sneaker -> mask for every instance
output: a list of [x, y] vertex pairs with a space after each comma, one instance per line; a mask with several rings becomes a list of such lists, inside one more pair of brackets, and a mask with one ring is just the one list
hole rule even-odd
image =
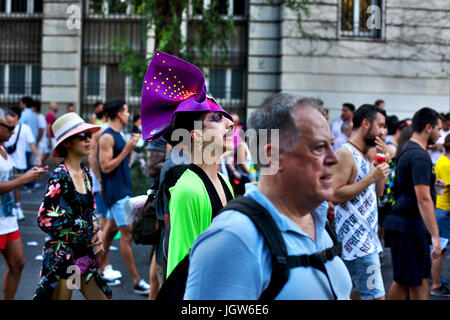
[[105, 267], [104, 273], [106, 273], [107, 274], [109, 278], [118, 279], [122, 278], [122, 276], [121, 272], [112, 268], [112, 265], [109, 265]]
[[108, 267], [105, 267], [102, 277], [107, 281], [112, 281], [117, 280], [122, 277], [121, 273], [119, 272], [120, 274], [117, 274], [118, 271], [112, 269], [112, 266], [109, 265], [109, 269]]
[[20, 208], [13, 208], [13, 215], [15, 215], [18, 221], [22, 221], [25, 220], [25, 217], [22, 209]]
[[141, 278], [138, 284], [134, 285], [134, 293], [145, 295], [149, 294], [150, 286], [144, 279]]
[[118, 286], [121, 285], [121, 281], [118, 279], [113, 280], [109, 280], [103, 279], [105, 280], [107, 285], [110, 287]]
[[439, 289], [437, 289], [431, 290], [430, 293], [431, 295], [436, 296], [446, 297], [450, 297], [450, 290], [443, 284], [442, 283]]

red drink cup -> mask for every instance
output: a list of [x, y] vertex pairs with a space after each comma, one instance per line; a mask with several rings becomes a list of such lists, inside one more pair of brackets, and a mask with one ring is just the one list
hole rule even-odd
[[377, 153], [376, 155], [375, 162], [375, 166], [382, 163], [386, 162], [386, 155], [381, 153]]

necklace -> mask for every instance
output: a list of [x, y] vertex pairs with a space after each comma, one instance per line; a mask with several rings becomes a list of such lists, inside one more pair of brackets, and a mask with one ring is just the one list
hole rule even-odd
[[364, 155], [365, 155], [365, 152], [364, 152], [355, 144], [349, 140], [348, 139], [348, 143], [349, 143], [353, 146]]

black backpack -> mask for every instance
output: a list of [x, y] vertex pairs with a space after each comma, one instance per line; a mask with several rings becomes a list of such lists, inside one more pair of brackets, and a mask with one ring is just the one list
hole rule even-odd
[[[263, 236], [266, 244], [269, 248], [272, 259], [272, 273], [270, 282], [268, 286], [260, 296], [259, 300], [272, 300], [277, 296], [288, 280], [289, 276], [289, 270], [293, 268], [310, 266], [320, 270], [325, 274], [329, 282], [333, 295], [334, 299], [338, 299], [336, 295], [325, 267], [325, 263], [342, 254], [342, 246], [338, 239], [333, 227], [326, 221], [326, 229], [332, 239], [333, 243], [332, 247], [316, 253], [293, 256], [288, 255], [286, 247], [280, 231], [272, 217], [265, 208], [255, 201], [247, 197], [240, 197], [228, 203], [219, 213], [228, 210], [236, 210], [248, 216]], [[184, 295], [188, 275], [189, 261], [189, 254], [174, 270], [165, 283], [158, 294], [157, 300], [182, 300]]]
[[147, 200], [143, 207], [142, 212], [136, 214], [132, 223], [132, 227], [131, 234], [133, 239], [136, 244], [147, 245], [156, 245], [160, 240], [161, 232], [163, 227], [158, 221], [156, 213], [156, 198], [158, 182], [158, 178], [156, 183], [152, 186], [148, 195]]

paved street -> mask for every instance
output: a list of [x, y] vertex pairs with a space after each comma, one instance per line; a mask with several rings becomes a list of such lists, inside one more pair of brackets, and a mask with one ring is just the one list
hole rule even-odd
[[[16, 296], [17, 300], [31, 300], [38, 282], [41, 262], [35, 259], [41, 253], [45, 235], [37, 226], [36, 217], [38, 209], [43, 198], [44, 188], [34, 193], [22, 193], [22, 207], [27, 219], [19, 223], [19, 226], [23, 242], [25, 259], [26, 263]], [[111, 287], [113, 295], [112, 299], [117, 300], [144, 300], [148, 297], [133, 293], [133, 284], [121, 256], [119, 249], [119, 240], [114, 240], [112, 246], [117, 247], [117, 251], [110, 251], [110, 262], [114, 268], [121, 271], [123, 276], [121, 285], [116, 287]], [[148, 282], [149, 278], [150, 252], [151, 246], [133, 245], [134, 256], [139, 274]], [[0, 287], [6, 267], [2, 256], [0, 259]], [[73, 300], [84, 300], [84, 298], [78, 290], [74, 290]], [[29, 245], [30, 242], [36, 242], [38, 245]], [[46, 182], [46, 179], [41, 180]]]
[[[44, 190], [43, 188], [37, 192], [31, 193], [22, 193], [22, 207], [27, 219], [19, 223], [23, 243], [26, 263], [18, 290], [16, 294], [16, 299], [21, 300], [30, 300], [38, 282], [39, 273], [41, 262], [35, 259], [40, 254], [45, 234], [38, 227], [36, 221], [36, 214], [43, 196]], [[112, 287], [113, 297], [114, 300], [144, 300], [148, 297], [133, 293], [133, 288], [132, 281], [127, 271], [119, 250], [119, 241], [115, 240], [112, 245], [118, 249], [110, 252], [110, 261], [115, 269], [121, 270], [123, 276], [122, 281], [122, 285], [116, 287]], [[133, 245], [134, 255], [138, 271], [143, 278], [147, 281], [149, 280], [149, 274], [150, 246]], [[387, 291], [392, 281], [392, 269], [389, 248], [387, 248], [384, 255], [383, 274], [384, 284]], [[450, 255], [447, 255], [443, 273], [445, 279], [450, 280]], [[0, 286], [2, 282], [2, 276], [6, 268], [3, 259], [0, 259]], [[73, 300], [82, 300], [85, 298], [75, 289], [73, 296]], [[436, 300], [443, 299], [450, 300], [450, 298], [439, 298], [431, 296], [431, 299]], [[37, 245], [30, 243], [35, 241]]]

